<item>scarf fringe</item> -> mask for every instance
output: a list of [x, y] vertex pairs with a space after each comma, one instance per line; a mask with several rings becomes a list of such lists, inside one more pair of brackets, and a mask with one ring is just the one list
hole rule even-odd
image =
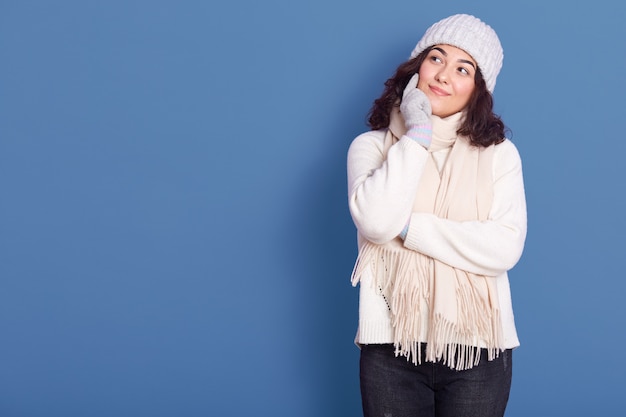
[[[442, 314], [433, 314], [431, 308], [422, 309], [424, 305], [431, 307], [431, 291], [434, 281], [434, 262], [432, 258], [398, 247], [385, 247], [366, 242], [361, 248], [351, 276], [352, 285], [356, 287], [366, 269], [373, 274], [371, 285], [378, 290], [387, 302], [391, 313], [392, 325], [394, 329], [394, 343], [396, 356], [404, 356], [416, 365], [422, 363], [422, 344], [426, 343], [425, 362], [441, 362], [451, 368], [458, 370], [470, 369], [480, 363], [482, 348], [486, 349], [488, 360], [496, 359], [502, 349], [502, 334], [499, 309], [491, 307], [487, 291], [486, 298], [480, 294], [481, 281], [489, 278], [470, 274], [457, 277], [457, 282], [464, 279], [475, 280], [479, 290], [469, 284], [457, 285], [457, 314], [456, 321], [447, 318]], [[429, 311], [429, 327], [424, 330], [422, 311]], [[477, 346], [476, 335], [480, 335], [484, 347]], [[420, 340], [421, 334], [426, 334], [426, 342]], [[444, 264], [445, 268], [452, 268]]]

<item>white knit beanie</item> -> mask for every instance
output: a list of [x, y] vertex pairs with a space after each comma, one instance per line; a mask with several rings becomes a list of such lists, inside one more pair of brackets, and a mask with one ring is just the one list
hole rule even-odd
[[503, 50], [497, 35], [491, 27], [475, 17], [467, 14], [457, 14], [442, 20], [429, 27], [412, 52], [409, 58], [414, 58], [430, 46], [441, 44], [448, 44], [459, 48], [465, 51], [477, 62], [489, 91], [493, 92], [498, 74], [502, 66], [503, 60]]

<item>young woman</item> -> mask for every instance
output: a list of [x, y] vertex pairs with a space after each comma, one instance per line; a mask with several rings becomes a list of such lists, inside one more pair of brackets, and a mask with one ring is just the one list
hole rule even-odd
[[503, 416], [511, 386], [512, 349], [519, 345], [515, 327], [507, 272], [518, 262], [523, 250], [526, 234], [526, 208], [521, 161], [516, 147], [505, 136], [505, 125], [493, 112], [492, 94], [504, 58], [500, 42], [492, 28], [472, 15], [453, 15], [434, 24], [425, 33], [409, 57], [386, 83], [382, 96], [374, 102], [369, 119], [371, 130], [355, 138], [348, 151], [349, 208], [358, 232], [359, 253], [352, 278], [355, 287], [360, 282], [359, 325], [356, 340], [361, 349], [360, 376], [364, 417], [404, 416], [471, 417]]

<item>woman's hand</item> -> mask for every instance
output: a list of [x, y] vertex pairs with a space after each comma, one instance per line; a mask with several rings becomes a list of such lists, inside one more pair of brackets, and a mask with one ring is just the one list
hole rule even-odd
[[431, 117], [432, 111], [430, 102], [426, 95], [417, 87], [419, 76], [417, 73], [412, 76], [404, 90], [402, 100], [400, 106], [400, 110], [403, 116], [407, 130], [406, 135], [426, 148], [430, 146], [432, 135], [432, 126]]

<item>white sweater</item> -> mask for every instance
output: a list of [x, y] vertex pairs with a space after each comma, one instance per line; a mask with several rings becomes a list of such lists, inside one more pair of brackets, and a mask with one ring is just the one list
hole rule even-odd
[[[505, 348], [514, 348], [520, 345], [515, 326], [507, 271], [515, 265], [521, 256], [526, 235], [526, 207], [521, 160], [515, 145], [507, 139], [495, 147], [493, 166], [493, 201], [488, 221], [471, 221], [461, 222], [440, 218], [432, 214], [411, 212], [420, 176], [427, 158], [431, 155], [440, 171], [449, 152], [449, 148], [431, 153], [405, 135], [389, 149], [385, 160], [383, 147], [386, 130], [364, 132], [356, 138], [349, 147], [347, 163], [348, 173], [349, 208], [358, 232], [359, 248], [365, 240], [380, 244], [396, 239], [410, 218], [408, 233], [404, 242], [405, 247], [422, 253], [457, 268], [480, 275], [493, 276], [497, 283]], [[372, 278], [365, 273], [361, 278], [359, 306], [359, 323], [356, 342], [360, 344], [393, 343], [393, 330], [388, 307], [384, 298], [370, 283]]]

